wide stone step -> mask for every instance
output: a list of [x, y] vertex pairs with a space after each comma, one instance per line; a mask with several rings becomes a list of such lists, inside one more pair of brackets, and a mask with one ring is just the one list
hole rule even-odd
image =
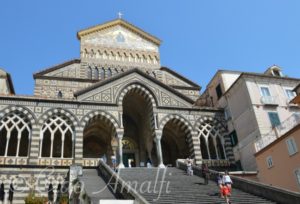
[[[191, 204], [194, 203], [207, 204], [224, 203], [224, 199], [219, 197], [219, 189], [215, 182], [211, 181], [210, 180], [209, 185], [204, 185], [204, 180], [197, 176], [187, 176], [185, 172], [176, 168], [159, 169], [155, 168], [132, 168], [128, 169], [120, 169], [119, 175], [142, 195], [150, 203], [168, 204], [175, 203], [187, 203]], [[247, 204], [252, 204], [256, 203], [261, 204], [272, 204], [275, 203], [267, 200], [233, 188], [231, 199], [232, 203]], [[159, 190], [162, 184], [161, 194], [154, 192], [154, 189]]]

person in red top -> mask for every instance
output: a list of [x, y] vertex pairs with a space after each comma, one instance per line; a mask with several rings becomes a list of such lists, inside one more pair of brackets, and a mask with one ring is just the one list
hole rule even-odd
[[222, 190], [222, 194], [225, 199], [226, 203], [227, 204], [231, 204], [231, 201], [229, 200], [230, 192], [230, 188], [225, 184], [223, 184]]

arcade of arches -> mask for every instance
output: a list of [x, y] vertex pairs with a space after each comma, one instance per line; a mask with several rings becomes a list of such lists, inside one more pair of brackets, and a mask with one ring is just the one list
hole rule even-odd
[[[108, 164], [112, 164], [111, 159], [113, 155], [117, 155], [117, 160], [127, 166], [146, 166], [146, 162], [149, 158], [156, 167], [160, 164], [159, 158], [160, 156], [164, 165], [176, 165], [176, 160], [179, 158], [183, 159], [193, 155], [190, 131], [187, 125], [183, 122], [177, 119], [171, 119], [164, 125], [159, 147], [155, 138], [155, 123], [152, 103], [148, 96], [132, 88], [125, 96], [122, 103], [123, 113], [123, 124], [124, 130], [121, 136], [122, 145], [117, 144], [113, 147], [113, 141], [118, 140], [117, 130], [110, 120], [103, 116], [96, 116], [90, 119], [86, 125], [83, 132], [83, 158], [93, 158], [98, 159], [105, 155]], [[45, 121], [40, 131], [40, 157], [57, 158], [72, 158], [74, 154], [74, 126], [69, 118], [61, 114], [56, 114]], [[24, 114], [17, 112], [12, 112], [3, 117], [0, 121], [0, 156], [10, 157], [8, 156], [28, 157], [31, 129], [31, 124]], [[201, 153], [203, 159], [213, 160], [226, 159], [224, 144], [224, 140], [219, 131], [213, 124], [206, 122], [197, 127]], [[159, 148], [161, 148], [161, 153], [159, 153]]]
[[[96, 117], [91, 119], [84, 129], [83, 158], [98, 158], [105, 157], [108, 164], [112, 164], [111, 155], [117, 155], [119, 162], [126, 167], [145, 166], [149, 158], [154, 166], [159, 166], [159, 153], [158, 148], [161, 148], [161, 159], [164, 165], [176, 166], [176, 160], [186, 158], [193, 155], [191, 139], [191, 133], [187, 125], [179, 119], [170, 119], [164, 126], [160, 142], [161, 146], [159, 147], [155, 139], [155, 121], [153, 111], [154, 109], [149, 96], [139, 89], [131, 89], [124, 97], [122, 103], [122, 111], [123, 109], [122, 119], [124, 128], [120, 139], [115, 127], [109, 120], [104, 117]], [[199, 138], [203, 159], [226, 159], [224, 147], [224, 142], [218, 130], [207, 122], [198, 128]], [[114, 140], [121, 139], [122, 147], [118, 150], [112, 146]]]

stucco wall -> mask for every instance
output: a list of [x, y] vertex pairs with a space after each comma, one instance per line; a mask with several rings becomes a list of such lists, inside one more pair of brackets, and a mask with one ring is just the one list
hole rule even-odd
[[[300, 186], [297, 182], [297, 180], [294, 172], [296, 169], [300, 169], [300, 156], [298, 151], [295, 155], [289, 156], [286, 140], [291, 137], [293, 137], [297, 145], [299, 152], [300, 145], [300, 130], [299, 125], [297, 130], [288, 136], [284, 138], [280, 138], [280, 140], [273, 145], [271, 145], [256, 155], [256, 159], [258, 167], [259, 172], [258, 177], [261, 182], [275, 186], [286, 188], [290, 190], [300, 192]], [[266, 160], [267, 156], [272, 156], [273, 163], [273, 167], [268, 168]]]

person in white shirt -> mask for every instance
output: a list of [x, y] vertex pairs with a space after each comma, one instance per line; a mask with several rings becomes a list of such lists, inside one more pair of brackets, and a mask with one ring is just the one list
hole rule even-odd
[[223, 182], [229, 189], [229, 194], [231, 194], [231, 186], [233, 182], [232, 181], [228, 173], [228, 171], [225, 171], [225, 175], [223, 177]]
[[188, 157], [186, 160], [187, 168], [187, 175], [192, 176], [193, 176], [192, 164], [192, 160]]

